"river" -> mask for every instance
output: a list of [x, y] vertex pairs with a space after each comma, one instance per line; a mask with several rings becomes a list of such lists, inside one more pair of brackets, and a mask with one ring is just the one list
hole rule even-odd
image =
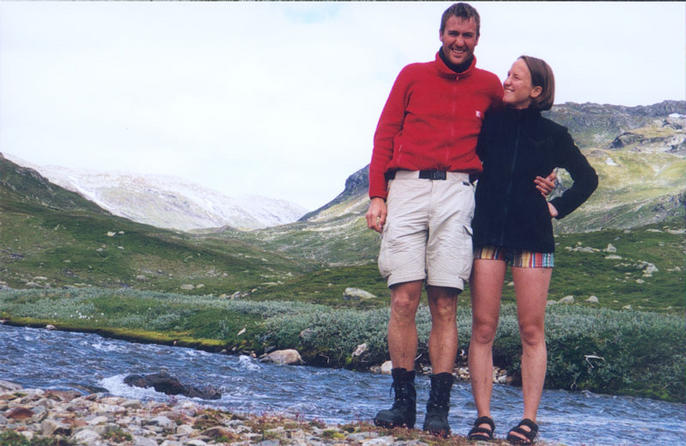
[[[112, 394], [131, 398], [165, 400], [170, 397], [150, 389], [132, 388], [122, 382], [128, 374], [156, 373], [164, 369], [184, 383], [195, 386], [210, 385], [222, 388], [223, 398], [206, 404], [241, 413], [281, 413], [334, 423], [371, 420], [377, 411], [390, 405], [390, 377], [346, 370], [315, 368], [307, 366], [281, 366], [262, 363], [251, 357], [217, 354], [185, 348], [135, 343], [105, 338], [94, 334], [55, 331], [0, 325], [0, 379], [15, 382], [31, 388], [84, 390], [90, 388], [104, 388]], [[554, 390], [545, 390], [539, 412], [540, 439], [572, 445], [589, 444], [648, 444], [663, 445], [686, 444], [686, 405], [646, 399]], [[496, 435], [502, 437], [506, 429], [517, 422], [522, 410], [520, 389], [496, 384], [493, 393], [493, 415], [497, 425]], [[468, 383], [459, 382], [453, 388], [450, 421], [453, 432], [465, 435], [476, 415]], [[418, 379], [418, 427], [423, 421], [423, 410], [428, 393], [429, 379], [421, 375]]]

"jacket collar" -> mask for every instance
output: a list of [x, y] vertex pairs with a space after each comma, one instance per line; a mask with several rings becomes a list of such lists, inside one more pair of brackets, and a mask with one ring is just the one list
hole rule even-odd
[[448, 67], [445, 63], [440, 56], [440, 48], [435, 57], [435, 65], [440, 76], [445, 78], [452, 79], [456, 79], [470, 76], [475, 70], [476, 62], [476, 57], [474, 56], [472, 57], [472, 61], [469, 67], [464, 71], [460, 73], [457, 73]]

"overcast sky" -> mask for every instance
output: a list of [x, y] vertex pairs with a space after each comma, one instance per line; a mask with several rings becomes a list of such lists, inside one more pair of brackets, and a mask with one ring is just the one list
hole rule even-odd
[[[452, 3], [268, 3], [0, 2], [0, 150], [36, 164], [178, 176], [233, 196], [256, 194], [292, 201], [313, 210], [341, 193], [346, 177], [369, 162], [377, 119], [398, 71], [408, 63], [432, 60], [440, 44], [438, 37], [440, 15]], [[502, 79], [513, 61], [522, 53], [546, 59], [556, 73], [556, 103], [571, 101], [645, 106], [667, 99], [685, 99], [686, 7], [683, 3], [471, 2], [481, 12], [481, 38], [475, 52], [479, 66], [494, 72]]]

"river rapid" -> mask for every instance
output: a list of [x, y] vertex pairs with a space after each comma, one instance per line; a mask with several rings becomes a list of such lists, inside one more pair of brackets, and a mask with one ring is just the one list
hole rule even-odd
[[[135, 343], [105, 338], [94, 334], [55, 331], [0, 325], [0, 379], [15, 382], [30, 388], [79, 390], [84, 393], [102, 388], [114, 395], [147, 400], [167, 400], [171, 397], [152, 390], [131, 387], [122, 382], [127, 375], [155, 373], [165, 369], [185, 384], [196, 386], [211, 385], [222, 389], [222, 398], [205, 404], [240, 413], [280, 413], [333, 423], [370, 421], [377, 411], [391, 405], [390, 377], [346, 370], [315, 368], [307, 366], [281, 366], [262, 363], [251, 357], [217, 354], [185, 348]], [[554, 390], [545, 390], [538, 415], [541, 440], [571, 445], [590, 444], [650, 444], [663, 445], [686, 444], [686, 405], [646, 399]], [[497, 384], [493, 390], [492, 414], [497, 424], [496, 436], [502, 437], [505, 431], [519, 420], [522, 410], [521, 389]], [[450, 419], [452, 431], [465, 436], [476, 415], [469, 383], [457, 382], [452, 391]], [[429, 385], [428, 377], [421, 376], [417, 378], [418, 412], [417, 426], [421, 426]]]

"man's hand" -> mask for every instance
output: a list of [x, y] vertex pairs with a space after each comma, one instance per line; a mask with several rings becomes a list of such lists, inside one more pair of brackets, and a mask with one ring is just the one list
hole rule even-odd
[[550, 194], [555, 187], [556, 173], [554, 169], [548, 176], [544, 178], [539, 176], [537, 176], [534, 180], [536, 187], [545, 199], [549, 193]]
[[371, 199], [369, 208], [366, 214], [366, 217], [368, 228], [372, 229], [380, 233], [383, 231], [383, 227], [386, 221], [387, 212], [387, 208], [386, 203], [384, 199], [379, 197], [375, 197]]

